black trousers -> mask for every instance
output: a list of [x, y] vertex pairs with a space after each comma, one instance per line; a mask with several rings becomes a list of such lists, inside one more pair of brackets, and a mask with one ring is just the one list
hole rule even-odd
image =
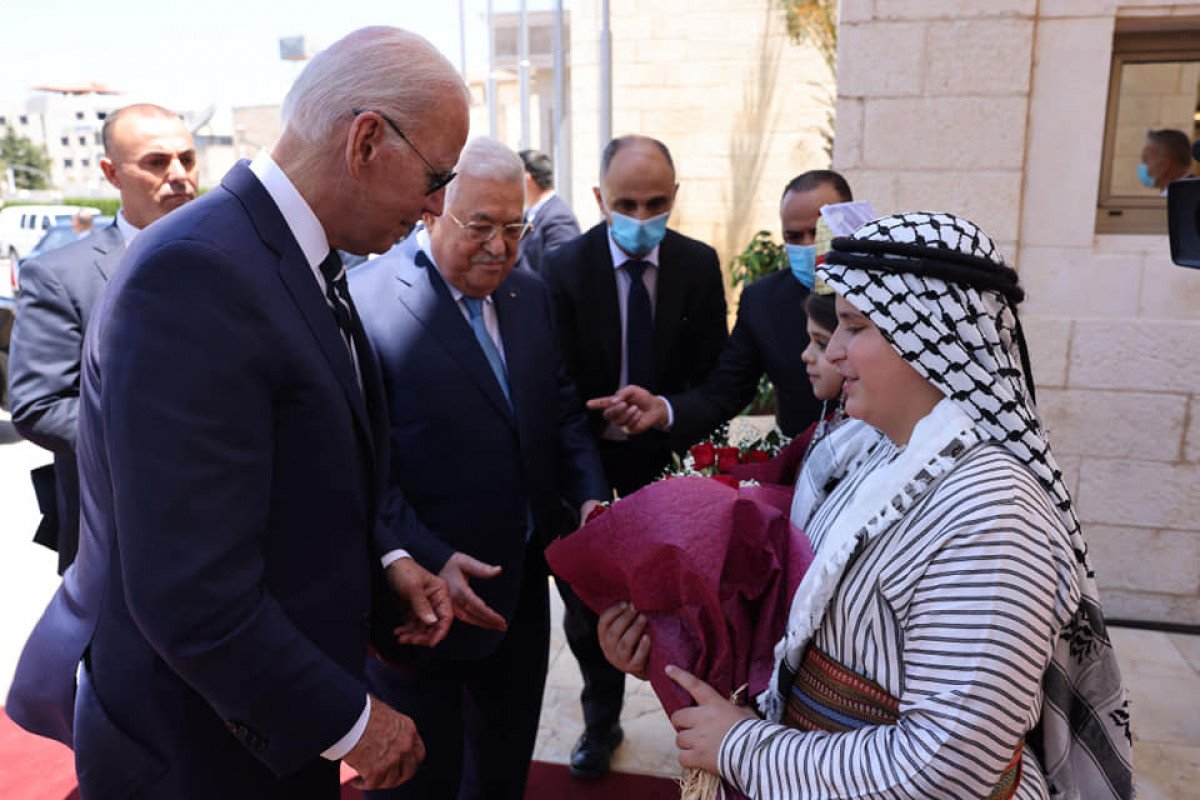
[[538, 727], [549, 654], [549, 599], [544, 560], [535, 541], [529, 547], [518, 607], [500, 648], [487, 657], [469, 661], [422, 660], [423, 668], [405, 669], [370, 659], [367, 670], [370, 689], [385, 702], [413, 719], [426, 748], [426, 758], [410, 781], [394, 789], [365, 792], [370, 800], [523, 800]]

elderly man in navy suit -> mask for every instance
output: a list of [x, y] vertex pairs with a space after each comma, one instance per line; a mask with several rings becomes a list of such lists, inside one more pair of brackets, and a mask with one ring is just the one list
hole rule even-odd
[[381, 698], [411, 712], [426, 741], [428, 756], [409, 784], [371, 797], [522, 800], [535, 740], [548, 659], [549, 611], [544, 545], [564, 528], [564, 500], [576, 519], [610, 494], [575, 386], [565, 374], [549, 294], [540, 279], [514, 268], [518, 243], [524, 234], [522, 165], [516, 154], [496, 139], [474, 138], [464, 149], [440, 219], [426, 214], [425, 227], [391, 252], [351, 272], [351, 289], [383, 372], [391, 422], [391, 483], [381, 522], [420, 563], [447, 580], [458, 620], [445, 641], [433, 650], [394, 651], [367, 666], [371, 685]]
[[578, 222], [570, 207], [554, 191], [554, 177], [552, 161], [547, 154], [534, 150], [524, 150], [519, 153], [525, 169], [525, 188], [526, 220], [532, 227], [530, 232], [521, 240], [518, 263], [537, 274], [542, 275], [542, 257], [544, 253], [578, 236], [581, 232]]
[[22, 265], [16, 322], [10, 347], [10, 394], [14, 426], [24, 437], [54, 453], [54, 465], [35, 469], [32, 477], [45, 515], [34, 539], [58, 551], [58, 572], [64, 572], [76, 555], [80, 517], [79, 481], [76, 457], [76, 437], [83, 342], [95, 305], [126, 249], [144, 227], [196, 197], [198, 170], [192, 135], [177, 114], [154, 104], [135, 104], [110, 113], [101, 128], [105, 155], [99, 165], [107, 180], [120, 191], [121, 207], [113, 224], [61, 248], [46, 253]]
[[376, 518], [386, 479], [387, 422], [378, 369], [348, 293], [336, 248], [358, 253], [386, 251], [423, 214], [437, 214], [468, 128], [468, 92], [451, 64], [420, 36], [392, 28], [367, 28], [348, 35], [311, 59], [283, 102], [283, 134], [272, 151], [233, 168], [219, 187], [140, 233], [96, 309], [84, 347], [78, 446], [83, 520], [78, 556], [23, 651], [6, 709], [25, 728], [72, 743], [83, 798], [338, 798], [340, 758], [356, 770], [364, 787], [393, 786], [411, 776], [424, 754], [411, 719], [369, 695], [364, 673], [373, 586], [386, 584], [403, 597], [414, 616], [394, 634], [405, 641], [432, 643], [444, 636], [452, 614], [446, 584], [416, 564]]

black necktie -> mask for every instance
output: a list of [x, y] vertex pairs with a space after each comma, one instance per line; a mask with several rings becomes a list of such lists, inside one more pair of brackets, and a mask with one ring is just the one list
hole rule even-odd
[[628, 260], [623, 266], [631, 279], [626, 309], [626, 367], [627, 383], [653, 390], [655, 381], [653, 338], [653, 318], [650, 297], [642, 276], [649, 265], [646, 261]]
[[349, 349], [353, 347], [353, 302], [349, 293], [343, 264], [336, 250], [331, 250], [319, 267], [326, 284], [326, 296], [340, 331]]

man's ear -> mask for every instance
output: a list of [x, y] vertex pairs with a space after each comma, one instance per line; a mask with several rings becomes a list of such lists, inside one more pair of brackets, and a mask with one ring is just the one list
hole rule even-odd
[[609, 221], [609, 212], [605, 206], [602, 193], [600, 187], [596, 186], [593, 186], [593, 191], [601, 216], [607, 221]]
[[351, 175], [357, 177], [378, 158], [384, 133], [380, 118], [372, 112], [364, 112], [353, 119], [347, 132], [346, 147], [346, 161]]
[[109, 157], [102, 157], [99, 162], [102, 173], [107, 181], [115, 188], [120, 189], [120, 180], [115, 163]]

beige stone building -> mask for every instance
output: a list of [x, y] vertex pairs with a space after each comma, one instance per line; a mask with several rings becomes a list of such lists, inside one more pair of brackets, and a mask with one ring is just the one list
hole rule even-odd
[[[725, 264], [744, 247], [756, 231], [769, 228], [779, 240], [778, 202], [785, 183], [801, 171], [829, 166], [828, 142], [832, 133], [833, 84], [831, 71], [815, 47], [791, 43], [784, 29], [783, 17], [775, 0], [656, 0], [612, 0], [609, 5], [612, 40], [612, 134], [641, 133], [659, 138], [670, 146], [681, 185], [671, 226], [715, 246]], [[599, 129], [599, 3], [579, 2], [571, 7], [571, 128], [573, 207], [585, 228], [600, 220], [591, 189], [597, 182], [600, 142]]]
[[1200, 272], [1170, 262], [1163, 198], [1140, 187], [1133, 176], [1146, 128], [1176, 126], [1195, 139], [1200, 32], [1200, 2], [1085, 0], [844, 0], [841, 4], [835, 168], [844, 170], [856, 190], [882, 213], [910, 209], [947, 209], [972, 217], [999, 240], [1029, 292], [1024, 314], [1042, 413], [1078, 504], [1110, 617], [1193, 625], [1200, 621]]

